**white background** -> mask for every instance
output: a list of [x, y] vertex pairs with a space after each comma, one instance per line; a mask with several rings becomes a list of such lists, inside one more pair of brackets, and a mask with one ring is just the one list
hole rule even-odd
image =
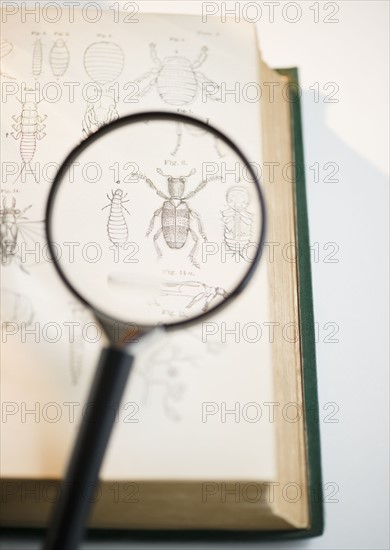
[[[318, 243], [320, 257], [312, 264], [315, 314], [319, 327], [319, 341], [317, 347], [324, 482], [338, 488], [331, 502], [325, 503], [326, 519], [325, 534], [319, 538], [303, 541], [276, 543], [199, 545], [103, 544], [85, 545], [85, 548], [234, 548], [365, 549], [388, 549], [388, 234], [388, 78], [389, 2], [385, 1], [365, 1], [343, 0], [334, 2], [340, 9], [333, 17], [338, 23], [323, 23], [333, 10], [332, 6], [325, 10], [325, 2], [319, 2], [319, 22], [315, 23], [314, 0], [298, 2], [302, 15], [299, 21], [292, 23], [297, 13], [292, 7], [282, 13], [287, 2], [280, 0], [280, 5], [275, 4], [274, 22], [270, 21], [269, 10], [261, 0], [262, 17], [257, 23], [263, 57], [273, 67], [299, 66], [302, 89], [305, 156], [311, 243]], [[202, 2], [151, 2], [143, 2], [142, 11], [178, 12], [201, 14]], [[339, 169], [335, 183], [324, 182], [325, 171], [321, 168], [328, 162], [338, 163]], [[5, 549], [37, 548], [36, 544], [6, 539], [1, 546]], [[340, 250], [334, 256], [338, 263], [326, 263], [325, 243], [336, 243]], [[336, 343], [323, 342], [330, 330], [325, 323], [337, 323]], [[337, 103], [325, 103], [324, 96], [334, 90], [327, 83], [338, 85]], [[318, 161], [320, 168], [320, 181], [316, 184], [310, 167]], [[312, 88], [316, 82], [321, 93], [317, 103]], [[332, 418], [339, 422], [327, 422], [327, 416], [336, 406], [337, 411]], [[230, 8], [235, 2], [227, 2]]]

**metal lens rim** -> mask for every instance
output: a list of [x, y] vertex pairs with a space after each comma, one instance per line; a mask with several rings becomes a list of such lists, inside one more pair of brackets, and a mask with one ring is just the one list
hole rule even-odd
[[[189, 319], [180, 320], [173, 323], [158, 323], [159, 327], [169, 330], [194, 324], [209, 317], [219, 311], [227, 305], [244, 290], [254, 273], [260, 260], [264, 243], [266, 222], [266, 215], [265, 202], [259, 181], [248, 160], [239, 147], [234, 142], [218, 129], [196, 118], [187, 115], [162, 111], [142, 112], [122, 117], [102, 127], [74, 148], [68, 155], [60, 167], [55, 177], [48, 195], [45, 218], [45, 230], [48, 247], [55, 269], [65, 285], [78, 299], [82, 303], [93, 311], [98, 318], [109, 319], [114, 322], [129, 323], [135, 323], [132, 319], [125, 320], [111, 317], [84, 298], [70, 282], [61, 268], [60, 262], [56, 257], [52, 235], [52, 222], [55, 199], [63, 178], [68, 168], [80, 154], [94, 142], [110, 132], [129, 124], [138, 123], [152, 120], [161, 121], [174, 121], [192, 125], [210, 132], [234, 151], [246, 167], [255, 184], [261, 209], [262, 220], [261, 224], [257, 250], [254, 258], [249, 264], [248, 269], [233, 291], [231, 291], [225, 299], [212, 307], [206, 312], [201, 313]], [[153, 328], [157, 325], [142, 325], [142, 329], [147, 330]]]

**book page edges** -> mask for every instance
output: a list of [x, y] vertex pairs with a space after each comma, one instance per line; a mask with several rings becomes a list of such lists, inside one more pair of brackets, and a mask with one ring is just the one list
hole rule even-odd
[[[100, 482], [88, 528], [107, 529], [166, 530], [179, 528], [185, 530], [217, 529], [224, 530], [287, 530], [295, 527], [285, 518], [275, 515], [271, 501], [274, 497], [267, 484], [262, 485], [261, 498], [252, 503], [248, 498], [243, 502], [234, 491], [234, 483], [227, 483], [225, 500], [221, 502], [221, 494], [217, 491], [213, 494], [205, 493], [204, 483], [198, 482], [177, 483], [173, 482], [151, 482], [132, 483], [127, 480], [121, 482]], [[7, 492], [7, 506], [3, 508], [1, 524], [10, 527], [44, 528], [47, 524], [52, 504], [61, 486], [58, 480], [9, 480], [1, 481], [3, 495]], [[220, 485], [209, 481], [208, 486]]]
[[[292, 245], [296, 250], [295, 225], [295, 202], [294, 183], [283, 178], [284, 167], [292, 162], [292, 139], [290, 127], [290, 104], [283, 94], [283, 88], [289, 81], [287, 77], [282, 76], [267, 66], [260, 56], [260, 70], [263, 95], [266, 89], [265, 82], [274, 84], [275, 96], [273, 101], [262, 101], [263, 129], [263, 158], [265, 162], [278, 162], [273, 182], [269, 176], [270, 173], [263, 169], [263, 187], [265, 192], [268, 215], [268, 225], [266, 242], [277, 243], [279, 250], [276, 261], [268, 261], [268, 270], [270, 298], [270, 320], [278, 323], [283, 327], [293, 322], [295, 327], [300, 327], [298, 296], [297, 262], [288, 262], [279, 251], [286, 245]], [[284, 415], [276, 415], [277, 439], [278, 481], [282, 487], [296, 486], [300, 494], [297, 506], [292, 506], [290, 501], [278, 491], [274, 512], [282, 517], [287, 518], [297, 528], [307, 528], [309, 524], [308, 496], [302, 379], [302, 363], [299, 334], [295, 342], [281, 336], [277, 339], [277, 345], [272, 346], [274, 373], [275, 402], [285, 405], [291, 403], [297, 406], [302, 413], [299, 422], [289, 422]]]

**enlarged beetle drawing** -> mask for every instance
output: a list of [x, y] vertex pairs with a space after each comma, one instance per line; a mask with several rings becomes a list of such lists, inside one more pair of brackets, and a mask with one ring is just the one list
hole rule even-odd
[[200, 216], [194, 210], [190, 209], [186, 201], [198, 193], [208, 182], [208, 180], [203, 181], [191, 192], [187, 195], [183, 196], [187, 179], [197, 171], [193, 168], [188, 175], [176, 177], [163, 173], [159, 167], [156, 171], [161, 175], [167, 178], [169, 195], [168, 196], [159, 190], [150, 179], [144, 178], [148, 184], [158, 195], [164, 199], [162, 207], [155, 211], [146, 234], [148, 236], [152, 231], [156, 218], [161, 216], [161, 226], [154, 235], [154, 243], [158, 256], [161, 257], [162, 253], [157, 241], [163, 232], [164, 240], [170, 249], [181, 249], [185, 245], [189, 232], [195, 244], [189, 254], [190, 261], [194, 266], [200, 268], [194, 256], [197, 250], [199, 239], [197, 234], [191, 225], [191, 219], [197, 223], [198, 231], [205, 242], [207, 239]]
[[[155, 86], [161, 99], [166, 103], [170, 105], [181, 106], [191, 103], [196, 97], [198, 90], [202, 88], [203, 84], [212, 84], [215, 90], [219, 90], [219, 86], [197, 69], [206, 61], [208, 52], [207, 47], [203, 47], [197, 59], [192, 63], [188, 58], [181, 56], [174, 56], [166, 57], [160, 60], [157, 55], [156, 44], [150, 43], [150, 52], [152, 60], [157, 66], [146, 72], [142, 76], [135, 80], [138, 85], [146, 81], [146, 85], [136, 95], [137, 99], [143, 97]], [[220, 99], [214, 93], [207, 96], [217, 101]]]
[[15, 122], [12, 127], [16, 133], [12, 132], [11, 135], [16, 140], [20, 140], [20, 153], [22, 160], [22, 164], [21, 169], [14, 183], [15, 183], [27, 166], [34, 176], [36, 183], [39, 183], [31, 167], [31, 162], [35, 154], [37, 141], [42, 139], [47, 135], [44, 131], [46, 126], [42, 123], [46, 120], [47, 115], [41, 117], [38, 113], [38, 106], [37, 102], [27, 101], [22, 104], [21, 115], [12, 117]]
[[19, 252], [19, 245], [22, 241], [26, 244], [26, 248], [30, 250], [33, 244], [38, 241], [43, 239], [43, 221], [22, 221], [29, 219], [23, 214], [33, 206], [30, 205], [22, 210], [16, 208], [16, 199], [12, 198], [12, 205], [8, 207], [6, 197], [2, 201], [3, 207], [0, 211], [0, 246], [1, 260], [3, 265], [10, 265], [12, 261], [18, 261], [21, 269], [27, 273], [29, 272], [23, 265], [22, 257]]
[[109, 92], [102, 92], [97, 102], [88, 102], [82, 125], [82, 130], [84, 138], [86, 138], [91, 134], [98, 130], [102, 126], [120, 117], [116, 108], [116, 101]]
[[123, 195], [123, 191], [121, 189], [117, 189], [112, 192], [112, 196], [107, 195], [110, 202], [109, 204], [102, 208], [102, 210], [109, 207], [110, 209], [107, 226], [108, 237], [114, 246], [122, 247], [128, 241], [128, 227], [123, 212], [124, 209], [129, 215], [130, 213], [123, 204], [130, 201], [128, 200], [124, 200], [128, 194]]

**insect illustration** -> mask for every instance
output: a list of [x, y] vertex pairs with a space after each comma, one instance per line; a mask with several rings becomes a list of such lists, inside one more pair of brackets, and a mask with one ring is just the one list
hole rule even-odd
[[32, 74], [37, 78], [41, 75], [42, 71], [43, 56], [41, 39], [37, 38], [34, 44], [33, 50], [32, 63]]
[[67, 45], [63, 39], [59, 38], [54, 43], [50, 51], [49, 58], [49, 62], [52, 72], [55, 77], [62, 77], [65, 73], [68, 67], [69, 63], [69, 51]]
[[83, 328], [88, 321], [90, 320], [84, 307], [82, 307], [79, 303], [71, 302], [70, 307], [71, 318], [74, 323], [73, 339], [69, 343], [69, 362], [71, 378], [73, 385], [76, 387], [82, 374], [83, 367], [85, 360], [85, 341], [83, 337]]
[[[5, 57], [10, 54], [10, 53], [13, 49], [13, 45], [12, 43], [5, 39], [1, 39], [0, 42], [0, 56], [2, 60]], [[13, 80], [16, 78], [5, 73], [0, 72], [1, 77], [6, 79]]]
[[247, 210], [250, 200], [247, 190], [243, 187], [239, 186], [234, 186], [227, 191], [226, 200], [229, 207], [222, 212], [222, 216], [224, 225], [224, 239], [227, 246], [232, 250], [237, 250], [242, 257], [244, 248], [249, 244], [251, 235], [253, 215]]
[[145, 181], [161, 198], [165, 199], [162, 207], [155, 211], [146, 234], [147, 236], [152, 232], [154, 224], [156, 218], [161, 216], [161, 226], [154, 235], [153, 240], [158, 256], [161, 257], [162, 253], [157, 241], [162, 232], [165, 241], [170, 249], [181, 249], [185, 245], [189, 232], [195, 244], [189, 254], [190, 261], [194, 266], [200, 268], [195, 258], [199, 240], [198, 235], [191, 225], [192, 220], [197, 223], [198, 230], [203, 239], [207, 242], [207, 239], [200, 216], [194, 210], [190, 209], [186, 201], [195, 195], [206, 186], [208, 180], [203, 181], [191, 192], [187, 195], [183, 196], [187, 179], [197, 171], [193, 168], [188, 175], [184, 176], [175, 177], [165, 174], [158, 167], [157, 172], [162, 176], [167, 177], [169, 196], [166, 195], [157, 188], [150, 179], [146, 178]]
[[109, 239], [113, 244], [114, 246], [121, 247], [128, 241], [128, 227], [123, 212], [124, 209], [130, 215], [124, 204], [130, 200], [124, 200], [128, 194], [123, 195], [123, 191], [121, 189], [117, 189], [113, 191], [111, 198], [107, 193], [107, 198], [109, 199], [110, 203], [101, 209], [110, 208], [107, 224], [107, 231]]
[[206, 342], [202, 338], [202, 330], [182, 329], [179, 339], [175, 336], [168, 336], [164, 343], [153, 347], [144, 360], [138, 362], [134, 372], [141, 377], [144, 385], [142, 404], [146, 409], [150, 403], [154, 405], [160, 401], [161, 410], [171, 421], [180, 421], [185, 413], [183, 409], [183, 400], [187, 392], [191, 391], [191, 385], [200, 369], [205, 365], [209, 364], [208, 359], [214, 360], [228, 345], [210, 337]]
[[187, 281], [185, 282], [169, 282], [164, 284], [162, 291], [162, 295], [175, 296], [179, 298], [185, 297], [186, 299], [190, 298], [190, 300], [185, 307], [188, 309], [192, 308], [196, 304], [203, 304], [201, 311], [205, 313], [207, 312], [212, 302], [219, 296], [223, 298], [227, 298], [228, 294], [222, 287], [213, 287], [197, 281]]
[[82, 130], [84, 138], [88, 137], [89, 135], [93, 133], [102, 126], [120, 117], [116, 108], [116, 102], [113, 96], [108, 93], [110, 92], [103, 92], [98, 101], [88, 103], [85, 115], [82, 124]]
[[85, 70], [90, 79], [101, 86], [104, 86], [112, 82], [118, 78], [122, 72], [124, 65], [124, 56], [122, 48], [116, 43], [105, 41], [99, 41], [91, 44], [85, 51], [83, 60]]
[[[197, 59], [192, 63], [188, 58], [181, 56], [174, 56], [166, 57], [160, 60], [157, 55], [156, 44], [150, 43], [150, 54], [152, 59], [156, 66], [134, 81], [138, 84], [147, 83], [135, 96], [140, 98], [146, 95], [154, 85], [156, 87], [159, 95], [162, 100], [169, 105], [182, 106], [190, 103], [195, 99], [199, 89], [206, 83], [212, 84], [215, 88], [219, 89], [218, 85], [207, 77], [201, 72], [197, 70], [207, 59], [208, 51], [207, 47], [203, 47]], [[220, 100], [212, 94], [210, 98], [216, 100]]]
[[[187, 367], [197, 368], [199, 364], [200, 359], [198, 355], [190, 353], [182, 347], [172, 343], [168, 346], [165, 342], [164, 345], [157, 348], [148, 358], [145, 364], [136, 372], [143, 378], [144, 388], [142, 401], [145, 406], [152, 400], [155, 402], [160, 398], [162, 410], [169, 419], [175, 421], [180, 421], [182, 416], [180, 410], [180, 406], [187, 388], [186, 377], [187, 371]], [[153, 390], [157, 393], [152, 394]]]
[[6, 325], [10, 323], [16, 323], [21, 324], [22, 322], [26, 326], [30, 325], [33, 321], [35, 314], [34, 308], [31, 299], [27, 296], [23, 294], [6, 289], [1, 289], [1, 321], [2, 325]]
[[[176, 140], [175, 147], [171, 153], [172, 156], [176, 156], [180, 149], [182, 145], [183, 135], [183, 129], [185, 129], [191, 136], [196, 137], [201, 137], [205, 135], [208, 130], [196, 128], [189, 125], [183, 125], [181, 122], [177, 123], [176, 136]], [[215, 135], [213, 135], [214, 143], [214, 148], [219, 158], [223, 158], [225, 156], [222, 152], [219, 145], [220, 141]]]
[[23, 266], [24, 261], [20, 253], [21, 244], [24, 243], [27, 251], [33, 248], [36, 242], [43, 239], [44, 232], [43, 227], [43, 221], [29, 221], [24, 214], [30, 209], [32, 205], [28, 206], [22, 210], [16, 208], [16, 199], [12, 198], [11, 206], [7, 205], [6, 197], [4, 197], [2, 203], [3, 208], [0, 209], [0, 248], [2, 264], [8, 266], [15, 260], [24, 272], [28, 273], [27, 269]]
[[20, 153], [22, 161], [22, 166], [16, 180], [20, 177], [23, 171], [27, 168], [33, 173], [36, 183], [39, 183], [31, 167], [31, 162], [34, 157], [36, 149], [36, 141], [43, 139], [46, 135], [44, 131], [45, 127], [45, 124], [43, 124], [47, 117], [46, 115], [42, 117], [38, 114], [38, 103], [33, 101], [27, 101], [23, 103], [19, 100], [22, 105], [21, 113], [17, 118], [14, 114], [12, 118], [16, 122], [12, 126], [15, 132], [10, 133], [15, 140], [20, 140]]
[[118, 118], [119, 114], [116, 108], [117, 102], [114, 96], [114, 91], [106, 87], [119, 77], [123, 70], [124, 64], [124, 55], [120, 46], [112, 42], [102, 41], [93, 43], [85, 50], [84, 57], [84, 67], [87, 74], [91, 80], [97, 84], [99, 95], [96, 101], [87, 103], [86, 111], [82, 123], [82, 131], [84, 139], [94, 132], [100, 127]]

